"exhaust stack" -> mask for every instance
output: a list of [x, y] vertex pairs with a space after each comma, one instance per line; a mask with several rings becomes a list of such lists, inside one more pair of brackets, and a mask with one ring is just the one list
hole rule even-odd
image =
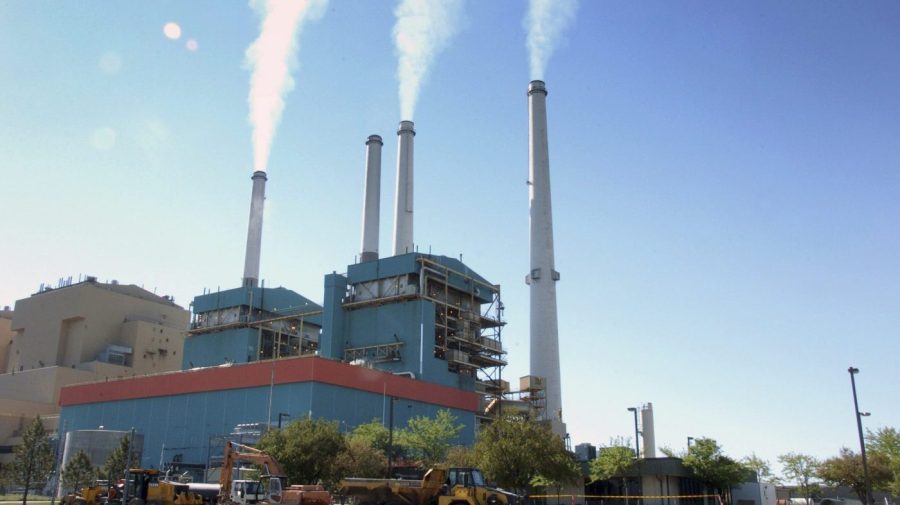
[[655, 439], [652, 403], [647, 403], [641, 407], [641, 436], [643, 440], [643, 458], [655, 458], [656, 454]]
[[379, 241], [380, 211], [381, 161], [381, 155], [383, 143], [381, 137], [377, 135], [370, 135], [366, 143], [366, 170], [363, 209], [363, 220], [360, 262], [365, 262], [377, 260], [379, 255], [378, 251]]
[[266, 171], [255, 171], [251, 178], [253, 182], [246, 250], [243, 283], [243, 287], [257, 287], [259, 278], [259, 268], [260, 262], [263, 214], [265, 195], [265, 185], [267, 180]]
[[529, 117], [529, 196], [530, 218], [530, 271], [525, 282], [530, 285], [530, 374], [545, 379], [546, 406], [543, 415], [544, 420], [549, 421], [553, 432], [564, 437], [566, 433], [566, 427], [562, 420], [562, 412], [556, 292], [556, 282], [561, 278], [555, 269], [553, 240], [546, 102], [547, 90], [543, 81], [535, 80], [530, 83], [528, 93]]
[[415, 131], [413, 121], [400, 121], [398, 133], [397, 182], [395, 198], [394, 235], [394, 244], [393, 255], [399, 255], [414, 252], [413, 233], [413, 152]]

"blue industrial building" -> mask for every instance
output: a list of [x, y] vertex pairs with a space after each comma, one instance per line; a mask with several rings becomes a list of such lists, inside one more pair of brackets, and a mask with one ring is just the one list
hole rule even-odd
[[261, 431], [289, 420], [307, 416], [338, 421], [342, 431], [376, 419], [386, 422], [392, 408], [396, 426], [403, 426], [412, 416], [433, 416], [441, 409], [449, 409], [465, 427], [458, 440], [462, 444], [471, 443], [488, 407], [507, 387], [499, 375], [506, 361], [499, 334], [503, 325], [500, 290], [458, 260], [442, 256], [412, 253], [350, 265], [346, 274], [326, 274], [322, 307], [286, 288], [245, 287], [197, 296], [192, 304], [194, 314], [183, 354], [184, 371], [67, 387], [61, 392], [61, 425], [70, 430], [105, 428], [124, 430], [133, 428], [144, 436], [143, 467], [171, 467], [205, 477], [204, 471], [216, 467], [217, 449], [229, 438], [236, 438], [250, 425]]

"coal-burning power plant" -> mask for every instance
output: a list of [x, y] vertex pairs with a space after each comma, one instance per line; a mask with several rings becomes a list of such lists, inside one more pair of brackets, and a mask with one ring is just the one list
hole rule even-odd
[[141, 465], [147, 467], [160, 463], [204, 480], [218, 463], [225, 439], [246, 443], [276, 424], [304, 417], [338, 420], [345, 430], [377, 418], [401, 427], [414, 416], [432, 416], [446, 408], [465, 426], [456, 442], [473, 443], [477, 429], [509, 404], [519, 409], [532, 409], [563, 437], [555, 284], [559, 277], [554, 265], [545, 90], [543, 81], [533, 81], [529, 88], [530, 209], [531, 375], [518, 400], [500, 373], [507, 362], [501, 338], [503, 308], [499, 285], [478, 274], [460, 259], [416, 252], [413, 230], [413, 178], [415, 129], [412, 121], [400, 121], [397, 133], [397, 171], [392, 256], [382, 257], [379, 247], [382, 137], [372, 134], [366, 141], [360, 261], [347, 267], [346, 273], [325, 274], [321, 305], [290, 289], [265, 286], [260, 280], [261, 237], [266, 171], [254, 172], [244, 274], [240, 288], [206, 292], [194, 298], [192, 319], [183, 350], [182, 371], [64, 388], [61, 393], [61, 424], [74, 431], [103, 425], [111, 429], [134, 430], [144, 435], [145, 449]]

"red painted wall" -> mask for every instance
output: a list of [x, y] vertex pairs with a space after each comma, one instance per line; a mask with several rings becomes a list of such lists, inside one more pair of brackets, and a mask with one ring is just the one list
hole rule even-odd
[[316, 357], [302, 357], [237, 365], [226, 367], [216, 367], [115, 380], [106, 382], [75, 385], [62, 388], [59, 402], [61, 406], [65, 406], [223, 390], [267, 386], [273, 381], [276, 385], [312, 381], [437, 405], [474, 412], [478, 410], [479, 398], [477, 394], [395, 375], [384, 372]]

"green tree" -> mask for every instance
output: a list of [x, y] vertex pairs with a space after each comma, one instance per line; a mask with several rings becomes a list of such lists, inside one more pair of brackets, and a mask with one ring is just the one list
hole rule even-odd
[[95, 478], [97, 471], [91, 462], [86, 452], [81, 448], [65, 465], [61, 473], [62, 484], [64, 488], [72, 489], [73, 494], [81, 488], [86, 486], [92, 482]]
[[454, 446], [449, 449], [445, 462], [449, 467], [477, 467], [478, 464], [474, 448], [463, 446]]
[[892, 427], [883, 427], [874, 432], [867, 430], [866, 440], [867, 444], [867, 451], [873, 455], [883, 457], [886, 461], [891, 473], [890, 479], [877, 488], [889, 492], [895, 496], [900, 496], [900, 431]]
[[457, 419], [448, 409], [441, 409], [434, 418], [423, 416], [417, 416], [410, 419], [406, 428], [395, 434], [398, 444], [404, 448], [409, 456], [417, 460], [422, 467], [426, 468], [445, 461], [449, 450], [453, 441], [463, 429], [464, 425], [455, 423]]
[[346, 450], [346, 441], [343, 435], [339, 432], [338, 423], [319, 419], [305, 418], [290, 423], [284, 429], [268, 431], [259, 441], [257, 448], [266, 452], [282, 464], [289, 482], [297, 484], [313, 484], [321, 480], [326, 486], [332, 487], [340, 477], [337, 462], [338, 455]]
[[36, 416], [32, 423], [28, 425], [23, 434], [22, 444], [15, 448], [14, 459], [9, 468], [8, 479], [13, 483], [24, 487], [24, 492], [22, 500], [23, 505], [27, 504], [27, 500], [30, 489], [38, 485], [43, 486], [53, 466], [53, 453], [49, 437], [44, 429], [40, 416]]
[[345, 449], [338, 454], [335, 463], [337, 476], [346, 476], [370, 478], [378, 478], [384, 475], [386, 467], [386, 456], [383, 451], [374, 447], [365, 439], [348, 436]]
[[389, 437], [389, 430], [376, 418], [370, 422], [358, 425], [348, 434], [348, 439], [364, 441], [369, 446], [381, 451], [387, 453]]
[[774, 475], [771, 470], [771, 467], [768, 461], [757, 456], [755, 452], [748, 456], [742, 459], [741, 463], [748, 469], [755, 472], [758, 478], [762, 482], [768, 482], [776, 485], [780, 484], [781, 479]]
[[708, 438], [697, 438], [692, 444], [683, 460], [685, 466], [689, 468], [701, 480], [713, 487], [724, 501], [729, 497], [731, 487], [744, 481], [748, 475], [748, 469], [740, 463], [725, 455], [722, 449], [714, 439]]
[[622, 484], [623, 494], [628, 495], [627, 480], [627, 472], [634, 464], [635, 460], [634, 451], [627, 440], [620, 437], [612, 440], [608, 446], [599, 448], [597, 456], [590, 464], [590, 478], [595, 481], [598, 480], [611, 480], [615, 478], [620, 478]]
[[532, 482], [538, 475], [553, 480], [555, 462], [560, 461], [561, 454], [568, 454], [563, 439], [551, 432], [549, 426], [523, 416], [508, 416], [497, 419], [479, 431], [475, 446], [476, 459], [487, 478], [502, 487], [513, 490], [520, 494], [529, 493], [533, 490]]
[[[867, 503], [864, 469], [861, 456], [847, 448], [841, 448], [839, 456], [827, 459], [818, 466], [817, 476], [829, 485], [850, 487], [856, 493], [862, 503]], [[869, 474], [873, 487], [882, 489], [891, 481], [892, 475], [888, 459], [874, 451], [867, 459]]]
[[120, 440], [120, 444], [110, 453], [100, 471], [101, 475], [113, 482], [118, 479], [123, 477], [126, 467], [130, 463], [135, 466], [139, 461], [138, 454], [133, 449], [129, 460], [130, 436], [125, 434]]
[[819, 467], [821, 463], [818, 459], [812, 456], [804, 454], [791, 452], [777, 457], [783, 468], [783, 473], [786, 480], [790, 482], [795, 482], [809, 504], [819, 487], [812, 481], [816, 476]]

